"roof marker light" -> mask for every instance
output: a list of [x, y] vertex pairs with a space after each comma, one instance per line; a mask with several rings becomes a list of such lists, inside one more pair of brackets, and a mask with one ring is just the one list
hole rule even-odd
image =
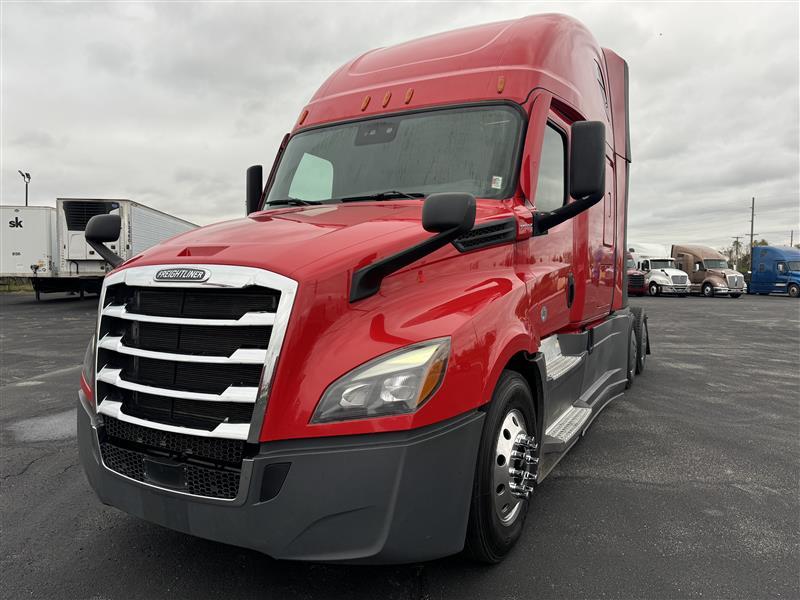
[[365, 111], [368, 106], [370, 102], [371, 98], [368, 94], [362, 102], [361, 109], [362, 112]]
[[299, 119], [298, 124], [298, 125], [302, 125], [305, 121], [308, 115], [308, 109], [304, 109]]
[[412, 98], [414, 93], [414, 88], [410, 88], [406, 91], [404, 103], [409, 104]]
[[505, 87], [505, 77], [501, 75], [498, 79], [497, 86], [497, 92], [498, 94], [502, 93]]
[[387, 91], [383, 99], [382, 106], [384, 108], [387, 106], [391, 98], [392, 94], [390, 91]]

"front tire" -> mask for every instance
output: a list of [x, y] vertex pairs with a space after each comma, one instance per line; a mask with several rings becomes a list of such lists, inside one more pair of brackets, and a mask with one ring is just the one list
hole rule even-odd
[[702, 289], [702, 293], [704, 297], [709, 297], [709, 298], [714, 296], [714, 292], [713, 287], [710, 283], [707, 282], [703, 284]]
[[647, 317], [641, 307], [633, 307], [632, 310], [634, 321], [633, 326], [636, 338], [637, 347], [635, 373], [640, 374], [645, 370], [646, 364], [646, 357], [649, 352], [649, 333], [647, 323]]
[[800, 297], [800, 287], [796, 284], [793, 283], [788, 286], [788, 295], [791, 297], [796, 298]]
[[[523, 466], [520, 460], [511, 458], [510, 454], [516, 447], [519, 433], [535, 439], [535, 418], [533, 396], [526, 380], [518, 372], [504, 371], [501, 375], [487, 409], [477, 461], [465, 548], [468, 554], [477, 561], [488, 563], [498, 563], [505, 557], [521, 536], [528, 508], [529, 499], [515, 496], [510, 488], [506, 473], [511, 469], [520, 470]], [[536, 455], [535, 440], [528, 440], [533, 444], [529, 454]]]
[[654, 282], [649, 285], [649, 295], [652, 296], [656, 296], [660, 295], [660, 288], [657, 283]]

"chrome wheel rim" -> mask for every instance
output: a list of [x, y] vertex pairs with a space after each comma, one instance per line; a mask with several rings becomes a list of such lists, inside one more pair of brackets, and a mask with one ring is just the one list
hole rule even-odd
[[536, 445], [532, 437], [528, 435], [525, 419], [520, 410], [512, 409], [506, 415], [499, 430], [496, 442], [493, 469], [493, 483], [492, 492], [495, 512], [502, 524], [509, 526], [514, 523], [519, 516], [524, 502], [533, 488], [535, 464], [539, 461], [534, 457]]

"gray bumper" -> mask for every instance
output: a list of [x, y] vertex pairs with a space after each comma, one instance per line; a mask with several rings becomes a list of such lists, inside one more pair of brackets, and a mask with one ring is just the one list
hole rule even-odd
[[[235, 502], [214, 501], [154, 487], [124, 477], [106, 468], [100, 458], [97, 425], [79, 400], [78, 437], [80, 459], [90, 483], [102, 502], [141, 518], [181, 532], [259, 551], [278, 559], [372, 563], [400, 563], [427, 560], [457, 553], [463, 548], [470, 503], [476, 454], [481, 434], [484, 413], [472, 412], [442, 423], [411, 431], [266, 443], [241, 471], [249, 475], [249, 483]], [[290, 464], [277, 494], [265, 501], [262, 483], [265, 467], [279, 463]]]

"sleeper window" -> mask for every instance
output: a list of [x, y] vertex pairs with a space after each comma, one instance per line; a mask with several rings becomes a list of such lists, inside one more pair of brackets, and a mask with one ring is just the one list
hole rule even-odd
[[565, 146], [563, 136], [549, 125], [545, 130], [542, 146], [537, 185], [535, 196], [535, 204], [536, 210], [546, 212], [555, 210], [564, 204], [565, 192]]

